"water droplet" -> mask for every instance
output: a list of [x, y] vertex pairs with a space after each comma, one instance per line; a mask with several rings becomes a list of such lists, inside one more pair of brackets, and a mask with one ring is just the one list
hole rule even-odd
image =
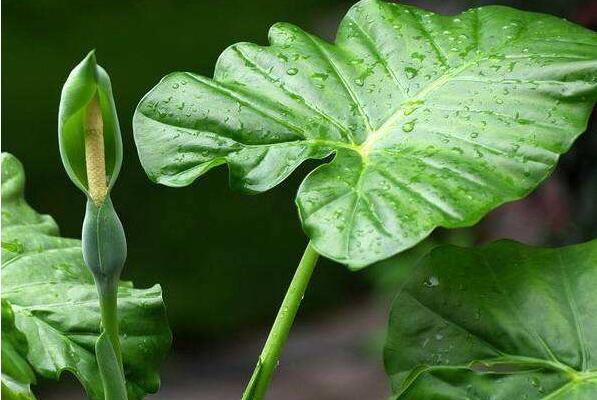
[[354, 83], [359, 86], [363, 86], [364, 85], [364, 81], [362, 79], [358, 78], [354, 80]]
[[407, 116], [411, 114], [419, 108], [425, 102], [422, 100], [413, 100], [406, 103], [405, 102], [404, 109], [404, 115]]
[[414, 51], [411, 55], [411, 57], [421, 62], [425, 59], [425, 55], [421, 53], [415, 52]]
[[19, 254], [23, 253], [25, 249], [24, 245], [18, 240], [14, 240], [12, 241], [3, 241], [1, 244], [2, 248], [11, 252], [13, 252]]
[[313, 73], [311, 76], [312, 78], [317, 79], [323, 81], [327, 80], [328, 76], [328, 74], [324, 73]]
[[481, 310], [479, 309], [477, 309], [475, 313], [475, 319], [478, 320], [481, 318]]
[[423, 284], [427, 287], [435, 287], [439, 285], [439, 279], [435, 276], [431, 276], [425, 280]]
[[298, 69], [293, 67], [294, 68], [290, 68], [285, 72], [289, 75], [296, 75], [298, 73]]
[[451, 150], [461, 155], [465, 154], [464, 153], [463, 149], [459, 147], [457, 147], [455, 146], [451, 148]]
[[410, 121], [406, 123], [402, 126], [402, 130], [407, 133], [412, 131], [414, 128], [416, 122], [416, 118], [415, 120]]
[[408, 79], [412, 79], [417, 76], [418, 72], [418, 70], [412, 67], [406, 67], [405, 70], [406, 75]]

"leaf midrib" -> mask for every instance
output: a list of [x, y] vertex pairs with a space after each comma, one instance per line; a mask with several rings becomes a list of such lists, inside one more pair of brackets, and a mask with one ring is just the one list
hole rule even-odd
[[[524, 28], [518, 31], [516, 37], [509, 41], [504, 41], [498, 46], [486, 52], [481, 52], [478, 47], [479, 39], [475, 39], [477, 46], [477, 56], [457, 68], [449, 69], [440, 77], [424, 87], [412, 97], [404, 99], [400, 105], [388, 119], [383, 123], [381, 127], [371, 132], [365, 141], [353, 148], [362, 156], [365, 166], [369, 154], [377, 141], [388, 133], [394, 127], [396, 123], [404, 119], [407, 115], [408, 106], [418, 101], [424, 101], [427, 95], [440, 88], [452, 78], [463, 72], [471, 66], [484, 60], [494, 53], [508, 44], [513, 44], [520, 38], [522, 33], [527, 29], [526, 24]], [[434, 41], [430, 38], [431, 43], [438, 52], [437, 46]], [[428, 35], [426, 29], [422, 27], [424, 32]]]
[[406, 112], [409, 106], [420, 101], [424, 101], [427, 95], [440, 88], [448, 82], [452, 77], [456, 76], [470, 67], [474, 64], [480, 62], [485, 57], [477, 57], [472, 60], [463, 64], [457, 68], [449, 70], [440, 77], [426, 86], [413, 96], [404, 100], [395, 112], [383, 123], [381, 127], [371, 133], [366, 140], [366, 141], [359, 145], [359, 152], [364, 159], [367, 159], [368, 155], [377, 141], [388, 133], [399, 122], [408, 116]]

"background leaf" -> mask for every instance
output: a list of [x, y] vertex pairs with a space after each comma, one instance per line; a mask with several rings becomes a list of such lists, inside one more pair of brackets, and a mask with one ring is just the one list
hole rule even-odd
[[313, 170], [303, 182], [296, 197], [304, 229], [321, 254], [354, 267], [362, 267], [413, 246], [438, 226], [455, 227], [472, 225], [496, 205], [523, 197], [550, 173], [558, 158], [584, 129], [595, 100], [597, 84], [597, 34], [555, 17], [496, 6], [472, 9], [455, 17], [441, 16], [409, 6], [366, 0], [357, 3], [342, 21], [334, 46], [289, 24], [275, 24], [269, 32], [270, 47], [241, 43], [231, 46], [220, 56], [212, 79], [186, 72], [169, 74], [140, 102], [134, 118], [135, 138], [143, 166], [152, 180], [171, 186], [185, 186], [216, 165], [228, 163], [232, 188], [257, 193], [281, 183], [303, 160], [336, 154], [332, 161]]
[[14, 320], [14, 314], [8, 302], [2, 300], [1, 348], [2, 358], [1, 391], [2, 397], [6, 400], [31, 400], [36, 399], [30, 389], [30, 385], [36, 381], [34, 372], [29, 365], [25, 357], [27, 353], [27, 341], [23, 334], [15, 327]]
[[[2, 299], [10, 304], [14, 313], [16, 326], [26, 337], [28, 344], [27, 361], [36, 373], [44, 377], [58, 379], [63, 370], [70, 371], [81, 381], [91, 399], [103, 399], [103, 388], [95, 358], [94, 345], [100, 333], [100, 322], [98, 298], [92, 275], [83, 263], [79, 240], [60, 238], [57, 225], [50, 216], [37, 214], [23, 199], [24, 173], [21, 163], [10, 154], [2, 153]], [[159, 387], [158, 368], [170, 346], [171, 335], [167, 324], [160, 286], [156, 285], [147, 289], [136, 289], [127, 283], [119, 287], [119, 312], [121, 339], [125, 371], [130, 399], [139, 399], [146, 393], [154, 393]]]
[[385, 365], [396, 399], [474, 399], [478, 400], [543, 399], [588, 400], [597, 397], [597, 364], [595, 354], [597, 347], [597, 300], [593, 294], [597, 281], [597, 240], [583, 244], [553, 249], [530, 247], [513, 241], [499, 241], [480, 248], [461, 248], [453, 246], [443, 246], [435, 249], [424, 259], [393, 303], [385, 351]]

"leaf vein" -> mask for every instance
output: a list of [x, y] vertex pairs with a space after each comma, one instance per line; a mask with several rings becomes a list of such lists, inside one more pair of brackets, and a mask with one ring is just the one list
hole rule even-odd
[[351, 22], [356, 26], [358, 31], [365, 40], [367, 46], [385, 69], [405, 98], [409, 97], [406, 90], [394, 72], [381, 54], [375, 43], [368, 33], [360, 26], [354, 18], [350, 18]]
[[[356, 95], [350, 87], [345, 77], [340, 71], [338, 67], [332, 59], [328, 52], [313, 38], [309, 34], [303, 33], [308, 40], [312, 43], [314, 47], [319, 53], [327, 62], [330, 66], [332, 70], [337, 77], [347, 93], [348, 93], [353, 102], [356, 106], [358, 111], [361, 116], [366, 127], [369, 132], [373, 131], [372, 126], [362, 104], [360, 102]], [[351, 134], [353, 144], [355, 141]]]
[[306, 102], [302, 97], [288, 89], [286, 86], [276, 84], [275, 79], [270, 76], [264, 69], [252, 60], [247, 57], [240, 49], [238, 46], [233, 48], [241, 58], [255, 68], [256, 71], [266, 79], [287, 94], [292, 98], [297, 100], [298, 102], [314, 112], [318, 115], [326, 120], [337, 128], [343, 134], [345, 138], [352, 142], [351, 133], [348, 128], [344, 126], [338, 121], [329, 115], [323, 112], [316, 107]]

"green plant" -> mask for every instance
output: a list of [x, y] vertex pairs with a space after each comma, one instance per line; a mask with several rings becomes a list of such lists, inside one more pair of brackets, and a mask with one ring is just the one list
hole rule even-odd
[[118, 283], [125, 262], [127, 250], [123, 227], [114, 209], [109, 193], [118, 176], [122, 161], [122, 146], [120, 132], [108, 75], [96, 62], [93, 50], [70, 74], [63, 88], [60, 105], [58, 135], [61, 158], [66, 171], [74, 184], [87, 195], [87, 204], [82, 233], [82, 250], [85, 263], [93, 274], [99, 296], [102, 332], [96, 343], [96, 355], [107, 400], [127, 398], [119, 335], [117, 301]]
[[[296, 201], [303, 228], [309, 240], [242, 399], [263, 400], [320, 254], [356, 270], [384, 260], [377, 268], [404, 268], [390, 279], [402, 281], [391, 314], [384, 359], [395, 399], [535, 399], [586, 398], [597, 393], [597, 378], [591, 355], [595, 340], [592, 317], [597, 307], [590, 294], [597, 277], [597, 241], [556, 249], [533, 248], [512, 242], [499, 242], [475, 249], [440, 246], [430, 240], [399, 259], [390, 257], [421, 243], [436, 227], [469, 227], [498, 205], [527, 196], [552, 170], [585, 127], [597, 97], [597, 34], [557, 18], [495, 6], [473, 9], [456, 16], [441, 16], [412, 7], [375, 0], [363, 0], [352, 7], [342, 22], [333, 45], [290, 25], [278, 24], [271, 28], [269, 47], [240, 42], [221, 54], [212, 79], [185, 72], [169, 74], [138, 104], [134, 119], [134, 134], [142, 165], [152, 180], [170, 186], [186, 186], [215, 166], [228, 164], [231, 188], [257, 194], [278, 185], [307, 159], [325, 160], [300, 184]], [[109, 196], [122, 164], [122, 142], [109, 78], [91, 52], [70, 74], [63, 89], [59, 115], [60, 155], [69, 178], [88, 197], [81, 241], [61, 237], [53, 218], [36, 213], [24, 200], [24, 172], [19, 160], [5, 152], [2, 156], [2, 396], [8, 399], [32, 399], [36, 376], [58, 379], [64, 370], [75, 374], [92, 400], [138, 399], [159, 389], [158, 367], [172, 341], [159, 286], [141, 290], [119, 279], [127, 252], [124, 230]]]
[[549, 399], [590, 399], [597, 395], [597, 370], [592, 354], [597, 344], [597, 331], [594, 327], [597, 313], [597, 301], [592, 293], [597, 281], [597, 239], [587, 243], [555, 249], [536, 248], [509, 241], [499, 241], [477, 249], [468, 249], [451, 246], [438, 247], [423, 259], [396, 298], [392, 307], [388, 336], [385, 351], [385, 366], [392, 383], [395, 399]]
[[[2, 397], [8, 399], [34, 399], [28, 385], [36, 382], [33, 372], [45, 378], [58, 379], [63, 371], [71, 372], [79, 379], [91, 400], [103, 400], [105, 393], [97, 362], [95, 345], [102, 333], [99, 298], [94, 279], [84, 262], [79, 240], [60, 237], [58, 227], [50, 216], [37, 213], [24, 200], [25, 175], [21, 164], [13, 155], [2, 153], [2, 373]], [[145, 394], [157, 391], [159, 384], [158, 368], [170, 346], [171, 336], [167, 323], [159, 285], [146, 289], [135, 289], [131, 282], [120, 281], [118, 288], [119, 308], [118, 319], [123, 322], [120, 328], [124, 369], [129, 399], [140, 399]]]
[[[63, 89], [59, 117], [59, 144], [63, 163], [70, 178], [88, 197], [81, 242], [57, 237], [57, 228], [51, 218], [39, 216], [23, 201], [24, 174], [18, 161], [6, 153], [2, 159], [3, 277], [2, 314], [9, 327], [8, 344], [10, 359], [6, 383], [2, 387], [6, 396], [32, 398], [28, 385], [36, 381], [31, 368], [42, 375], [58, 378], [62, 370], [69, 370], [78, 377], [92, 399], [118, 400], [140, 398], [146, 393], [155, 392], [160, 384], [156, 369], [169, 345], [170, 333], [166, 326], [160, 287], [144, 290], [134, 290], [131, 285], [119, 281], [126, 256], [126, 242], [123, 228], [110, 199], [110, 192], [118, 175], [122, 161], [122, 143], [108, 75], [95, 61], [95, 56], [92, 51], [70, 74]], [[123, 337], [134, 334], [135, 350], [128, 346], [123, 356], [119, 331], [118, 300], [121, 304], [120, 313], [128, 318]], [[80, 254], [92, 275], [81, 268]], [[43, 289], [45, 294], [32, 297]]]
[[275, 24], [269, 32], [269, 47], [240, 42], [225, 50], [217, 62], [213, 79], [182, 71], [166, 76], [139, 104], [134, 117], [134, 135], [142, 164], [151, 180], [170, 186], [186, 186], [212, 168], [227, 163], [232, 189], [258, 194], [279, 184], [306, 159], [332, 159], [312, 171], [301, 184], [296, 199], [302, 226], [310, 240], [243, 398], [263, 398], [318, 254], [358, 269], [414, 246], [438, 226], [452, 228], [473, 225], [493, 208], [526, 195], [551, 173], [559, 157], [585, 128], [597, 94], [596, 34], [559, 18], [496, 6], [476, 8], [454, 17], [441, 16], [409, 6], [364, 0], [352, 7], [340, 25], [334, 45], [289, 24]]

